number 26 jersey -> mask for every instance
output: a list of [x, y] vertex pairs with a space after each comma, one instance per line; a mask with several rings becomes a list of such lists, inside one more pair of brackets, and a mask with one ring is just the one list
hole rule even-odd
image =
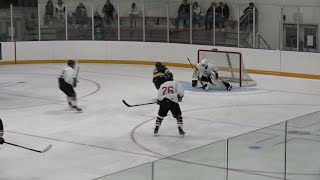
[[166, 98], [174, 102], [178, 103], [178, 94], [181, 97], [185, 96], [184, 95], [184, 91], [180, 83], [176, 81], [167, 81], [161, 85], [158, 91], [158, 94], [157, 99], [161, 101], [165, 98]]

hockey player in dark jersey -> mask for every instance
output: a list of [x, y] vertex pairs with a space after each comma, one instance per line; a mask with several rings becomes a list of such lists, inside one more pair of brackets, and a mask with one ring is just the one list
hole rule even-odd
[[3, 144], [5, 142], [3, 136], [4, 132], [2, 120], [0, 118], [0, 144]]
[[165, 79], [172, 78], [173, 80], [173, 75], [167, 67], [160, 62], [156, 62], [155, 64], [155, 68], [153, 72], [153, 82], [156, 88], [159, 89], [160, 85], [165, 82]]

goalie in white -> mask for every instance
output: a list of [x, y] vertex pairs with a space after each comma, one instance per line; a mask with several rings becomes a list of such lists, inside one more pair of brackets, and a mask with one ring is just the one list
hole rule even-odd
[[232, 87], [232, 86], [230, 83], [222, 81], [219, 77], [218, 70], [217, 66], [208, 62], [206, 59], [204, 59], [199, 63], [197, 64], [193, 74], [192, 86], [195, 87], [200, 87], [204, 89], [205, 90], [209, 90], [209, 83], [213, 84], [215, 86], [220, 88], [224, 88], [229, 91], [231, 91]]

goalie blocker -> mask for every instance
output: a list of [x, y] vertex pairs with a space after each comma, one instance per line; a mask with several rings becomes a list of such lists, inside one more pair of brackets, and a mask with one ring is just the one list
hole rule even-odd
[[[192, 87], [199, 87], [204, 89], [205, 90], [209, 90], [209, 83], [219, 88], [224, 88], [229, 91], [231, 91], [232, 87], [233, 86], [229, 83], [221, 80], [217, 71], [217, 66], [214, 65], [210, 63], [205, 59], [204, 59], [199, 63], [197, 64], [193, 74]], [[200, 85], [202, 84], [198, 81], [201, 81], [203, 85], [203, 86]]]

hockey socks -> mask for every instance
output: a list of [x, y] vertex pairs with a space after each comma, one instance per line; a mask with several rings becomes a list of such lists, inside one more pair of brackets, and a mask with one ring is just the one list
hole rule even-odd
[[155, 125], [154, 134], [157, 134], [163, 120], [163, 117], [157, 117]]

